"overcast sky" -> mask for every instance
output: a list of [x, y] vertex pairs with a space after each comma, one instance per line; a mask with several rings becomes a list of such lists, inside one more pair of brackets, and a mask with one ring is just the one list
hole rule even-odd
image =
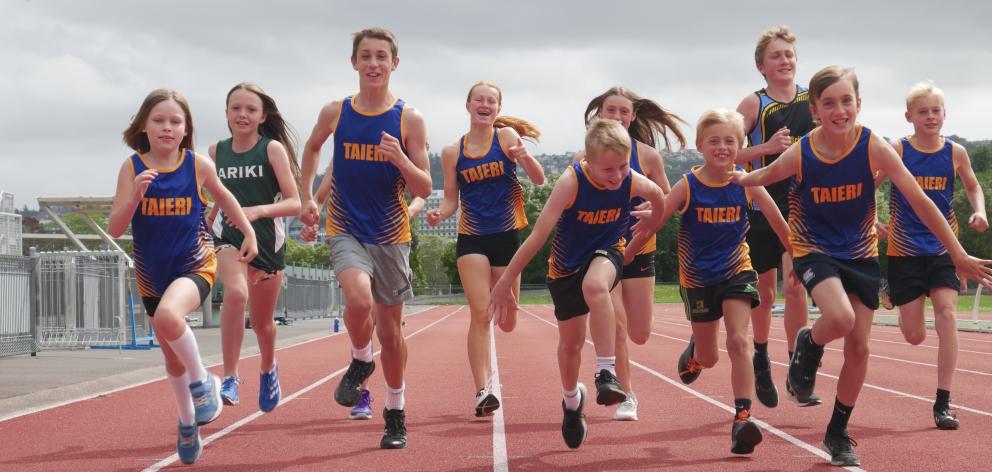
[[[406, 1], [402, 2], [326, 1], [100, 1], [0, 0], [0, 101], [7, 111], [0, 119], [0, 189], [16, 193], [16, 206], [36, 207], [39, 195], [113, 195], [117, 169], [130, 152], [121, 142], [121, 133], [147, 93], [160, 86], [177, 89], [189, 98], [195, 125], [197, 150], [205, 153], [208, 144], [228, 137], [224, 112], [225, 93], [238, 81], [256, 81], [272, 95], [304, 142], [323, 103], [357, 91], [357, 75], [350, 66], [351, 33], [374, 24], [392, 29], [398, 36], [401, 62], [391, 81], [392, 91], [423, 112], [434, 151], [463, 134], [469, 125], [463, 103], [469, 86], [482, 78], [500, 84], [504, 93], [503, 113], [533, 120], [545, 133], [541, 144], [530, 147], [535, 154], [577, 151], [583, 135], [582, 114], [589, 100], [614, 84], [625, 85], [694, 123], [705, 108], [735, 108], [742, 98], [765, 84], [752, 62], [755, 39], [762, 30], [778, 24], [790, 25], [798, 37], [798, 83], [805, 85], [816, 70], [831, 63], [854, 66], [860, 75], [863, 109], [859, 121], [889, 137], [912, 132], [903, 118], [905, 92], [916, 82], [930, 78], [946, 91], [948, 116], [944, 131], [974, 140], [992, 138], [992, 27], [988, 2], [928, 1], [854, 2], [724, 1], [640, 2], [608, 1]], [[330, 146], [325, 146], [322, 168], [330, 158]]]

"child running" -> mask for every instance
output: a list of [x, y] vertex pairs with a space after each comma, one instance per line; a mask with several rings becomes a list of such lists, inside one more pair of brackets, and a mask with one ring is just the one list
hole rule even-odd
[[244, 237], [238, 251], [238, 261], [249, 263], [257, 253], [254, 231], [234, 197], [219, 181], [212, 160], [192, 152], [194, 129], [188, 105], [183, 96], [173, 90], [159, 89], [151, 92], [144, 100], [128, 128], [123, 133], [125, 143], [135, 151], [120, 167], [115, 195], [108, 223], [108, 233], [115, 238], [122, 236], [130, 223], [133, 236], [135, 271], [139, 291], [164, 355], [168, 381], [173, 391], [179, 412], [177, 454], [184, 464], [194, 464], [202, 450], [198, 427], [217, 419], [223, 407], [220, 397], [220, 379], [204, 368], [195, 338], [184, 317], [200, 306], [209, 293], [215, 277], [216, 263], [212, 242], [205, 220], [207, 201], [202, 189], [208, 190], [228, 216], [233, 226], [243, 230]]
[[[595, 373], [596, 403], [603, 405], [614, 405], [627, 399], [616, 378], [614, 349], [616, 334], [615, 311], [622, 306], [619, 291], [613, 290], [619, 282], [625, 257], [631, 260], [650, 235], [660, 229], [664, 200], [662, 190], [643, 175], [630, 171], [629, 160], [632, 143], [628, 133], [618, 121], [597, 119], [590, 123], [585, 140], [585, 161], [571, 165], [557, 181], [531, 233], [519, 249], [493, 288], [489, 308], [490, 315], [498, 325], [517, 307], [512, 288], [523, 269], [539, 250], [554, 228], [555, 232], [549, 262], [548, 286], [554, 305], [559, 330], [558, 361], [563, 393], [563, 413], [562, 434], [568, 448], [579, 448], [586, 437], [587, 425], [583, 411], [587, 398], [586, 388], [578, 378], [588, 321], [597, 358]], [[634, 228], [635, 237], [626, 249], [623, 237], [634, 195], [650, 202], [652, 210]]]
[[[937, 428], [946, 430], [959, 428], [959, 420], [950, 411], [950, 393], [958, 350], [955, 310], [959, 287], [963, 288], [947, 250], [938, 239], [916, 216], [902, 192], [893, 186], [890, 197], [890, 217], [888, 239], [888, 279], [891, 303], [899, 307], [899, 325], [906, 340], [915, 346], [922, 343], [927, 335], [924, 316], [924, 306], [928, 295], [932, 301], [938, 339], [936, 400], [933, 406], [933, 416]], [[931, 83], [920, 83], [913, 87], [906, 99], [906, 120], [913, 124], [914, 134], [892, 143], [904, 163], [928, 198], [932, 200], [956, 233], [958, 225], [952, 206], [955, 176], [960, 177], [973, 212], [968, 221], [969, 227], [981, 233], [989, 228], [984, 194], [972, 168], [968, 154], [964, 147], [944, 137], [940, 132], [946, 115], [943, 92]]]
[[[500, 401], [492, 392], [490, 346], [491, 321], [487, 312], [492, 284], [501, 276], [520, 244], [519, 231], [528, 225], [524, 207], [524, 193], [517, 176], [517, 165], [521, 167], [535, 185], [544, 184], [544, 170], [523, 144], [521, 137], [538, 140], [541, 132], [533, 125], [522, 119], [501, 115], [502, 91], [493, 83], [482, 81], [470, 87], [466, 103], [470, 121], [469, 133], [442, 149], [441, 158], [444, 174], [444, 197], [439, 208], [429, 210], [426, 215], [428, 224], [435, 226], [453, 215], [461, 201], [461, 209], [456, 251], [458, 273], [470, 307], [471, 317], [468, 334], [468, 357], [476, 391], [474, 407], [476, 417], [488, 416], [500, 407]], [[504, 332], [512, 332], [516, 323], [516, 311], [511, 309], [498, 324]], [[519, 295], [519, 275], [512, 286], [514, 294]]]
[[[748, 146], [738, 154], [737, 162], [751, 171], [770, 165], [791, 145], [815, 127], [810, 111], [808, 90], [795, 82], [797, 58], [795, 46], [796, 38], [787, 26], [780, 26], [766, 30], [759, 36], [754, 55], [755, 64], [766, 82], [766, 86], [744, 98], [736, 110], [743, 115], [748, 135]], [[772, 379], [771, 361], [768, 352], [768, 341], [777, 289], [779, 267], [781, 267], [785, 311], [784, 324], [790, 359], [794, 348], [795, 333], [809, 322], [806, 292], [798, 280], [788, 276], [792, 270], [793, 260], [777, 238], [764, 212], [756, 208], [748, 207], [748, 218], [750, 226], [747, 238], [753, 267], [758, 275], [757, 285], [761, 303], [751, 311], [754, 348], [753, 364], [756, 396], [765, 407], [774, 408], [778, 403], [778, 391]], [[769, 184], [766, 189], [786, 219], [789, 215], [788, 196], [791, 178]], [[801, 406], [817, 405], [822, 402], [814, 393]]]
[[214, 244], [218, 262], [218, 275], [224, 287], [223, 303], [221, 311], [221, 338], [224, 363], [224, 376], [220, 395], [226, 405], [237, 405], [239, 401], [239, 384], [243, 382], [237, 369], [244, 336], [245, 307], [250, 303], [250, 320], [257, 339], [260, 353], [260, 376], [258, 403], [261, 411], [270, 413], [280, 402], [279, 366], [274, 356], [276, 325], [273, 315], [284, 278], [286, 229], [283, 217], [299, 214], [300, 206], [296, 183], [299, 172], [294, 150], [295, 138], [272, 98], [258, 84], [242, 83], [230, 89], [226, 99], [227, 122], [232, 137], [209, 146], [209, 154], [215, 161], [218, 176], [225, 187], [235, 196], [255, 231], [260, 254], [248, 264], [239, 261], [235, 248], [240, 246], [243, 236], [215, 207], [210, 218], [214, 235]]
[[344, 319], [352, 345], [350, 365], [335, 391], [334, 398], [341, 406], [354, 407], [362, 400], [362, 385], [374, 370], [372, 336], [374, 328], [381, 345], [381, 358], [387, 390], [384, 413], [385, 429], [379, 446], [384, 449], [401, 449], [407, 446], [404, 375], [407, 351], [402, 331], [403, 304], [412, 298], [412, 276], [409, 264], [411, 233], [404, 187], [414, 196], [427, 197], [432, 189], [428, 168], [426, 130], [423, 115], [390, 92], [389, 78], [399, 64], [398, 44], [392, 32], [382, 28], [368, 28], [354, 34], [351, 62], [359, 77], [359, 93], [331, 102], [323, 107], [304, 149], [301, 182], [302, 206], [300, 219], [306, 225], [316, 225], [318, 209], [311, 192], [323, 144], [333, 133], [334, 143], [331, 171], [331, 193], [326, 215], [326, 228], [332, 265], [343, 292], [345, 303]]
[[992, 261], [983, 261], [970, 256], [964, 251], [944, 217], [916, 182], [889, 144], [856, 121], [861, 102], [856, 75], [852, 69], [830, 66], [818, 71], [810, 81], [811, 112], [820, 125], [786, 151], [773, 164], [746, 175], [736, 174], [742, 186], [766, 185], [795, 175], [790, 195], [790, 240], [794, 255], [794, 270], [821, 310], [821, 316], [813, 325], [799, 330], [786, 382], [801, 403], [814, 391], [817, 370], [827, 343], [844, 338], [844, 363], [839, 375], [833, 412], [823, 442], [833, 465], [858, 466], [861, 460], [852, 448], [858, 443], [848, 435], [847, 425], [866, 376], [869, 353], [868, 341], [874, 310], [878, 309], [880, 272], [877, 256], [874, 185], [873, 178], [877, 171], [882, 171], [903, 194], [913, 211], [946, 248], [959, 273], [992, 288]]
[[731, 453], [750, 454], [762, 439], [760, 429], [751, 419], [753, 372], [747, 335], [751, 309], [758, 305], [757, 276], [751, 264], [746, 236], [749, 224], [747, 209], [752, 203], [767, 215], [769, 223], [779, 241], [788, 249], [788, 227], [772, 198], [763, 187], [745, 188], [730, 181], [734, 171], [737, 154], [743, 146], [745, 137], [743, 117], [737, 112], [720, 109], [705, 111], [697, 124], [696, 144], [705, 162], [684, 175], [668, 196], [662, 220], [667, 221], [677, 210], [680, 214], [679, 243], [679, 260], [680, 292], [693, 331], [689, 343], [677, 362], [680, 380], [687, 384], [697, 379], [702, 369], [713, 367], [719, 359], [717, 338], [721, 316], [726, 329], [726, 347], [731, 363], [731, 384], [734, 396], [735, 414], [731, 430]]
[[[679, 143], [680, 149], [685, 147], [685, 138], [678, 126], [679, 122], [686, 123], [680, 117], [668, 111], [652, 100], [641, 97], [630, 90], [620, 86], [614, 86], [588, 103], [585, 115], [586, 124], [596, 117], [619, 121], [630, 134], [632, 141], [630, 160], [630, 169], [643, 175], [660, 187], [666, 196], [671, 190], [662, 157], [655, 147], [659, 135], [664, 141], [665, 148], [670, 149], [670, 132]], [[633, 390], [627, 343], [628, 338], [641, 346], [649, 340], [653, 317], [652, 309], [654, 300], [656, 236], [652, 234], [639, 253], [622, 268], [621, 284], [623, 303], [622, 309], [617, 309], [616, 372], [621, 385], [628, 398], [617, 406], [613, 419], [620, 421], [634, 421], [638, 419], [637, 414], [638, 400]], [[644, 202], [642, 198], [633, 198], [632, 205], [635, 209]], [[629, 228], [624, 237], [628, 244], [633, 235]], [[575, 161], [580, 163], [584, 156], [581, 152], [576, 155]]]

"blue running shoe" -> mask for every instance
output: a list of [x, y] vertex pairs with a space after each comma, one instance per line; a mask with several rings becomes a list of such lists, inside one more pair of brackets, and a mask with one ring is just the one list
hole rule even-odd
[[209, 373], [207, 379], [193, 382], [189, 386], [191, 392], [195, 410], [195, 417], [197, 425], [205, 425], [215, 420], [220, 414], [223, 408], [223, 403], [220, 397], [220, 379], [215, 375]]
[[281, 389], [279, 381], [279, 365], [277, 361], [271, 374], [267, 373], [260, 374], [259, 399], [259, 406], [260, 410], [267, 413], [275, 409], [281, 398]]
[[189, 426], [185, 426], [179, 423], [178, 430], [177, 449], [177, 453], [182, 462], [187, 465], [192, 464], [198, 459], [202, 451], [202, 447], [199, 434], [198, 425], [194, 424]]
[[236, 376], [225, 376], [223, 379], [220, 393], [222, 401], [226, 405], [237, 405], [239, 401], [238, 385], [244, 381], [241, 378]]
[[361, 397], [358, 404], [354, 407], [352, 409], [350, 413], [349, 418], [353, 420], [366, 420], [371, 419], [373, 413], [372, 410], [372, 406], [373, 398], [369, 390], [365, 389], [361, 389]]

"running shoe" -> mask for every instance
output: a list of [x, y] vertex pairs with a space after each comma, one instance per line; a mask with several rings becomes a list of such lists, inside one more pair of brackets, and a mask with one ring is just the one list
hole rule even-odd
[[597, 393], [596, 402], [601, 405], [608, 406], [620, 403], [626, 400], [627, 396], [615, 375], [606, 369], [603, 369], [595, 375], [595, 382]]
[[280, 401], [281, 397], [281, 389], [279, 379], [279, 365], [276, 361], [272, 373], [260, 373], [259, 401], [259, 407], [262, 412], [270, 412], [276, 408]]
[[385, 422], [384, 434], [379, 445], [383, 449], [402, 449], [407, 447], [407, 431], [405, 425], [405, 414], [404, 410], [400, 410], [384, 409], [383, 415]]
[[483, 417], [492, 415], [494, 411], [500, 408], [500, 404], [499, 400], [492, 392], [488, 382], [483, 388], [478, 391], [475, 397], [475, 417]]
[[789, 366], [788, 381], [797, 399], [797, 403], [809, 403], [809, 398], [815, 387], [816, 375], [824, 350], [823, 346], [814, 345], [811, 338], [811, 328], [805, 327], [797, 332], [794, 354]]
[[777, 407], [778, 401], [778, 391], [771, 377], [771, 367], [770, 360], [767, 353], [761, 353], [755, 352], [753, 356], [753, 365], [755, 377], [755, 388], [756, 396], [763, 405], [768, 408], [773, 408]]
[[935, 406], [933, 411], [935, 423], [938, 429], [945, 430], [954, 430], [958, 429], [960, 425], [959, 421], [953, 413], [951, 413], [948, 407], [939, 407]]
[[759, 427], [752, 421], [748, 410], [743, 410], [735, 416], [732, 428], [732, 443], [731, 452], [735, 454], [748, 454], [752, 453], [756, 445], [762, 441], [762, 435]]
[[226, 405], [235, 405], [239, 404], [239, 384], [244, 383], [242, 378], [235, 376], [225, 376], [223, 379], [220, 393], [222, 401]]
[[194, 424], [189, 426], [185, 426], [179, 423], [178, 427], [177, 454], [182, 462], [187, 465], [192, 464], [198, 459], [202, 451], [202, 446], [199, 433], [198, 425]]
[[579, 404], [576, 410], [570, 410], [566, 408], [564, 400], [562, 402], [563, 415], [562, 430], [562, 435], [567, 446], [572, 449], [576, 449], [580, 447], [587, 435], [587, 424], [583, 410], [587, 394], [587, 390], [584, 384], [579, 383], [577, 387], [579, 391], [580, 399]]
[[361, 400], [352, 409], [350, 413], [349, 418], [353, 420], [366, 420], [371, 419], [373, 414], [372, 407], [373, 397], [369, 390], [365, 389], [361, 389]]
[[846, 431], [841, 435], [832, 434], [828, 431], [823, 440], [822, 444], [826, 452], [831, 453], [831, 465], [846, 467], [860, 465], [860, 459], [854, 451], [853, 447], [857, 446], [857, 442], [849, 436]]
[[220, 380], [216, 375], [208, 374], [207, 378], [202, 381], [195, 381], [189, 385], [194, 406], [196, 423], [199, 425], [205, 425], [215, 420], [220, 414], [223, 408], [223, 403], [220, 397]]
[[334, 395], [335, 399], [340, 405], [348, 407], [354, 407], [361, 399], [361, 384], [374, 372], [375, 368], [374, 361], [364, 362], [353, 358], [347, 370], [336, 389]]
[[633, 392], [627, 393], [627, 399], [620, 403], [617, 408], [613, 417], [615, 421], [638, 421], [637, 411], [638, 403], [636, 396]]
[[677, 366], [680, 379], [684, 384], [690, 384], [698, 378], [704, 367], [694, 359], [694, 339], [691, 335], [688, 345], [679, 357]]

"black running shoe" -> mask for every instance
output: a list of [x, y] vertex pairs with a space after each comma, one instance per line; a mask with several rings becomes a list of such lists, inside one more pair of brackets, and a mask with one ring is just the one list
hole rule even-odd
[[751, 420], [749, 411], [743, 409], [736, 417], [732, 426], [732, 443], [731, 452], [735, 454], [748, 454], [752, 453], [756, 445], [762, 441], [762, 435], [759, 427]]
[[777, 388], [773, 382], [771, 375], [771, 365], [767, 353], [763, 354], [755, 352], [753, 358], [753, 365], [755, 377], [755, 391], [758, 399], [766, 408], [775, 408], [778, 403], [778, 393]]
[[350, 407], [356, 406], [361, 399], [361, 392], [360, 385], [375, 371], [375, 365], [373, 361], [365, 362], [353, 358], [352, 361], [337, 387], [334, 394], [336, 402], [343, 406]]
[[933, 411], [935, 423], [938, 429], [945, 430], [955, 430], [959, 428], [959, 421], [954, 414], [952, 414], [947, 406], [941, 407], [935, 406]]
[[849, 466], [860, 466], [860, 459], [854, 451], [853, 447], [857, 446], [857, 442], [848, 435], [846, 431], [841, 435], [834, 435], [828, 431], [823, 440], [822, 444], [826, 452], [831, 454], [831, 465], [846, 467]]
[[684, 384], [690, 384], [698, 378], [703, 368], [694, 358], [694, 338], [690, 337], [688, 345], [679, 357], [677, 366], [680, 379]]
[[788, 373], [788, 380], [799, 403], [808, 403], [815, 386], [816, 375], [824, 350], [822, 346], [815, 346], [811, 341], [811, 327], [804, 327], [798, 331], [795, 344], [795, 351], [791, 360]]
[[495, 411], [500, 408], [500, 403], [497, 397], [492, 393], [488, 384], [481, 389], [480, 389], [475, 398], [475, 417], [484, 417], [492, 415]]
[[800, 407], [804, 407], [820, 405], [822, 402], [821, 398], [816, 393], [812, 393], [801, 401], [797, 396], [792, 388], [787, 376], [785, 386], [788, 398], [796, 403]]
[[400, 410], [384, 409], [383, 416], [385, 423], [384, 434], [380, 443], [380, 448], [385, 449], [402, 449], [407, 447], [407, 431], [405, 425], [405, 410]]
[[600, 405], [608, 406], [617, 404], [626, 400], [627, 396], [625, 392], [621, 387], [618, 378], [606, 369], [603, 369], [595, 375], [595, 382], [597, 393], [596, 402]]
[[581, 446], [587, 434], [587, 424], [583, 410], [587, 394], [587, 390], [583, 383], [579, 383], [578, 387], [580, 398], [579, 405], [576, 410], [570, 410], [566, 408], [563, 400], [562, 405], [564, 416], [562, 424], [562, 436], [567, 446], [572, 449], [576, 449]]

